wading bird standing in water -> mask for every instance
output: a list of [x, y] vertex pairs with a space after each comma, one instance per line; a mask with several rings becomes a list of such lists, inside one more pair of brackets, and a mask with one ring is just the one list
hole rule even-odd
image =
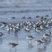
[[[11, 46], [10, 52], [13, 52], [14, 51], [14, 52], [16, 52], [16, 46], [18, 46], [18, 44], [17, 43], [9, 43], [9, 46]], [[14, 49], [14, 50], [13, 49]], [[13, 51], [12, 50], [13, 50]]]
[[29, 48], [33, 48], [32, 40], [35, 38], [31, 35], [27, 36], [26, 38], [28, 41], [28, 46]]

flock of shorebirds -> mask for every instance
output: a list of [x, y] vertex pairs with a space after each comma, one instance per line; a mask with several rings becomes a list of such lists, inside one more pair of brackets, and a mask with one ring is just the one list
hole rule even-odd
[[[32, 20], [31, 22], [32, 17], [31, 19], [31, 17], [27, 18], [31, 20], [29, 22], [29, 20], [27, 21], [18, 22], [14, 24], [14, 23], [1, 22], [0, 23], [0, 29], [6, 29], [9, 34], [10, 34], [11, 31], [15, 33], [16, 36], [19, 30], [20, 31], [22, 29], [26, 31], [26, 32], [30, 32], [32, 30], [36, 31], [34, 32], [38, 32], [41, 31], [39, 32], [43, 31], [41, 32], [48, 30], [50, 28], [51, 30], [52, 23], [52, 19], [47, 17], [49, 17], [47, 14], [46, 17], [42, 16], [36, 16], [37, 19], [39, 18], [41, 18], [37, 21], [34, 21], [36, 20], [35, 18], [33, 22]], [[39, 44], [40, 46], [41, 44], [48, 45], [45, 43], [50, 42], [51, 35], [51, 31], [48, 32], [50, 33], [46, 33], [44, 34], [42, 39], [41, 40], [37, 40], [37, 41]], [[29, 35], [28, 38], [28, 40], [33, 41], [31, 40], [35, 38], [31, 35]], [[13, 43], [8, 43], [14, 47], [18, 45], [19, 44]], [[0, 31], [0, 37], [4, 36], [3, 35], [2, 31], [1, 33]], [[26, 18], [25, 17], [21, 18], [25, 20]], [[15, 19], [15, 17], [12, 18]]]
[[[14, 24], [14, 23], [1, 22], [0, 23], [0, 28], [2, 29], [6, 29], [10, 34], [10, 31], [18, 32], [19, 31], [22, 29], [23, 29], [28, 32], [32, 30], [38, 31], [38, 30], [42, 31], [48, 29], [51, 25], [52, 27], [52, 19], [47, 19], [47, 17], [44, 17], [42, 15], [38, 21], [35, 21], [36, 19], [33, 19], [34, 21], [31, 21], [32, 18], [31, 17], [27, 18], [31, 20], [29, 21], [30, 20], [26, 21], [18, 22]], [[25, 21], [25, 17], [24, 17], [20, 20], [24, 19]], [[40, 16], [36, 16], [37, 19], [39, 17]], [[14, 16], [13, 19], [15, 19]]]

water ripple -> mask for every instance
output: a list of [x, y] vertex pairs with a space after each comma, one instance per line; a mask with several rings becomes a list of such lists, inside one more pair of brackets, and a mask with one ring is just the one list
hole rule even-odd
[[39, 10], [26, 10], [14, 11], [0, 11], [0, 14], [4, 14], [11, 13], [29, 13], [34, 12], [32, 13], [37, 12], [51, 12], [52, 10], [52, 9], [43, 9]]

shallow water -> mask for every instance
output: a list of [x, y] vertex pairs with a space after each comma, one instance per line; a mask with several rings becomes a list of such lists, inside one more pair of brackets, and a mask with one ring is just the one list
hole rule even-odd
[[[7, 21], [8, 23], [7, 19], [9, 18], [10, 20], [11, 17], [15, 17], [17, 18], [15, 19], [20, 21], [21, 18], [25, 16], [26, 18], [31, 17], [34, 19], [32, 20], [36, 20], [35, 16], [38, 15], [42, 16], [49, 15], [49, 18], [52, 18], [52, 0], [23, 0], [23, 2], [22, 2], [18, 0], [18, 4], [16, 1], [16, 0], [15, 1], [16, 2], [12, 2], [11, 0], [11, 2], [7, 0], [8, 1], [0, 0], [1, 4], [0, 2], [0, 18], [1, 22], [3, 20], [3, 21]], [[8, 34], [7, 31], [4, 30], [0, 30], [1, 31], [5, 34], [4, 35], [0, 42], [0, 52], [10, 52], [10, 48], [11, 48], [9, 45], [10, 42], [15, 42], [20, 44], [15, 48], [17, 49], [16, 52], [38, 52], [38, 47], [36, 42], [34, 41], [41, 38], [41, 36], [39, 36], [43, 34], [41, 32], [40, 34], [38, 33], [34, 32], [34, 31], [30, 33], [26, 32], [22, 30], [23, 31], [18, 32], [18, 37], [15, 37], [13, 32], [10, 33], [12, 34]], [[26, 36], [30, 34], [32, 34], [35, 38], [35, 40], [33, 40], [33, 48], [29, 48], [28, 45], [28, 43], [26, 39]], [[52, 40], [51, 42], [47, 47], [45, 52], [52, 52]], [[10, 21], [12, 21], [11, 19]], [[4, 2], [3, 3], [3, 1], [4, 1]], [[4, 4], [5, 4], [5, 5], [4, 6]], [[2, 42], [2, 43], [1, 44], [1, 42]], [[14, 49], [14, 51], [15, 51], [15, 50]], [[44, 51], [43, 50], [43, 52], [44, 52]], [[13, 1], [14, 1], [14, 0], [13, 0]], [[1, 20], [1, 19], [2, 19], [2, 20]]]

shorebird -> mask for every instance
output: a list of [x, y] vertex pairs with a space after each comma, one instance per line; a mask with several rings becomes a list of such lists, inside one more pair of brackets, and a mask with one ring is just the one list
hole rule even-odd
[[3, 34], [4, 33], [0, 32], [0, 46], [3, 42]]
[[45, 15], [45, 17], [49, 17], [49, 15]]
[[47, 45], [51, 42], [51, 38], [50, 37], [46, 38], [44, 37], [43, 36], [42, 41], [44, 41], [44, 44]]
[[13, 47], [15, 52], [16, 52], [16, 46], [19, 44], [15, 43], [9, 43], [9, 44], [11, 47], [10, 51], [14, 50], [13, 49]]
[[45, 16], [45, 19], [42, 15], [41, 20], [41, 21], [43, 25], [46, 24], [47, 24], [48, 20]]
[[35, 24], [33, 24], [33, 28], [35, 31]]
[[12, 46], [12, 48], [14, 48], [19, 44], [15, 43], [10, 43], [8, 44]]
[[30, 30], [28, 26], [26, 26], [28, 27], [24, 26], [24, 30], [27, 32], [30, 32]]
[[49, 26], [52, 26], [52, 19], [49, 19], [47, 23], [48, 23]]
[[25, 37], [29, 40], [31, 40], [35, 38], [31, 35], [27, 36], [29, 37]]
[[22, 29], [24, 25], [22, 21], [20, 24], [20, 28]]
[[44, 18], [44, 17], [42, 16], [40, 20], [42, 23]]
[[22, 19], [26, 19], [25, 15], [23, 18], [22, 16]]
[[42, 44], [45, 43], [42, 39], [41, 40], [37, 40], [39, 46], [40, 45]]
[[14, 28], [14, 33], [16, 34], [14, 34], [17, 38], [17, 34], [19, 30], [20, 29]]
[[51, 37], [51, 32], [50, 31], [46, 33], [43, 35], [44, 38], [49, 37]]
[[33, 48], [32, 40], [35, 38], [31, 35], [27, 36], [26, 38], [28, 42], [28, 48]]
[[0, 28], [2, 28], [6, 27], [6, 23], [2, 22], [0, 24]]
[[41, 29], [40, 26], [39, 22], [38, 21], [35, 25], [35, 31], [37, 32]]
[[48, 41], [51, 37], [51, 32], [47, 33], [43, 35], [43, 39], [46, 39]]
[[8, 28], [7, 31], [8, 29], [8, 34], [10, 34], [10, 32], [12, 29], [12, 24], [8, 24]]
[[26, 18], [29, 19], [33, 19], [30, 17]]
[[3, 35], [2, 31], [1, 33], [0, 31], [0, 37], [4, 36]]
[[36, 18], [37, 18], [41, 17], [37, 15]]
[[11, 19], [15, 19], [17, 17], [11, 17]]
[[44, 35], [50, 37], [51, 34], [46, 34]]

